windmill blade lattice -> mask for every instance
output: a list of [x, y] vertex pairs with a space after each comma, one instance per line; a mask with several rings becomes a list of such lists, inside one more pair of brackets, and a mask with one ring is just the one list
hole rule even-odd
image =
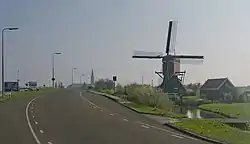
[[132, 57], [135, 58], [156, 58], [157, 59], [158, 58], [162, 58], [163, 57], [163, 53], [161, 52], [149, 52], [137, 50], [135, 51], [134, 52]]
[[181, 64], [187, 64], [198, 65], [202, 65], [204, 61], [204, 59], [187, 59], [183, 58], [181, 59], [176, 59], [175, 61], [180, 63]]

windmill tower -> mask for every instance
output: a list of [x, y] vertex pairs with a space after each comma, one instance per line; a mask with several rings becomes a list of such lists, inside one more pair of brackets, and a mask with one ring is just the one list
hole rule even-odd
[[[176, 55], [175, 52], [175, 45], [177, 29], [177, 22], [175, 21], [169, 21], [169, 25], [168, 32], [166, 48], [165, 54], [157, 52], [150, 52], [136, 51], [132, 57], [132, 58], [157, 59], [162, 59], [162, 71], [160, 72], [154, 72], [159, 75], [163, 80], [162, 84], [158, 87], [162, 88], [164, 92], [185, 94], [186, 90], [183, 85], [184, 78], [186, 71], [181, 72], [179, 68], [180, 64], [183, 59], [202, 60], [204, 59], [204, 56], [192, 55]], [[174, 50], [174, 53], [170, 53], [170, 50]]]

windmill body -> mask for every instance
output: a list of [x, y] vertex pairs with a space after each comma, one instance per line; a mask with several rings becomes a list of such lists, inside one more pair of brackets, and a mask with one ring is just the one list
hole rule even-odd
[[137, 58], [156, 59], [162, 59], [162, 71], [160, 72], [154, 72], [157, 74], [163, 79], [163, 81], [161, 85], [159, 87], [163, 89], [164, 92], [173, 93], [177, 93], [183, 95], [181, 94], [186, 94], [186, 90], [184, 86], [183, 87], [183, 82], [186, 71], [180, 72], [181, 71], [176, 72], [175, 69], [176, 64], [174, 63], [180, 63], [180, 60], [185, 59], [204, 59], [204, 56], [190, 55], [180, 55], [170, 54], [170, 48], [174, 48], [176, 33], [177, 28], [175, 23], [172, 21], [169, 22], [168, 35], [166, 47], [166, 55], [161, 54], [159, 53], [156, 55], [149, 55], [145, 54], [135, 55], [131, 57], [133, 58]]

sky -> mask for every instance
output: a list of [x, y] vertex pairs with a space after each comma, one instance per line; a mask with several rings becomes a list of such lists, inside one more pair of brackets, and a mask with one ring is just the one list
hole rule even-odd
[[169, 20], [178, 20], [178, 27], [175, 50], [177, 54], [185, 54], [204, 55], [205, 58], [202, 64], [196, 65], [181, 65], [181, 69], [187, 71], [185, 78], [185, 83], [196, 82], [203, 82], [209, 78], [227, 77], [236, 85], [250, 85], [250, 64], [248, 66], [250, 50], [250, 26], [249, 10], [250, 1], [246, 0], [151, 0], [37, 0], [1, 0], [0, 9], [0, 28], [9, 27], [19, 27], [18, 31], [7, 31], [4, 33], [5, 63], [6, 80], [16, 80], [17, 76], [17, 69], [19, 69], [21, 82], [36, 81], [40, 84], [51, 85], [52, 61], [52, 53], [57, 52], [61, 52], [64, 54], [55, 56], [55, 70], [56, 80], [61, 81], [66, 85], [71, 83], [72, 77], [72, 68], [76, 68], [74, 75], [74, 82], [80, 82], [80, 75], [84, 74], [82, 79], [88, 83], [92, 68], [94, 69], [95, 79], [102, 78], [112, 78], [113, 75], [117, 75], [119, 84], [127, 84], [133, 82], [141, 83], [143, 77], [144, 83], [151, 83], [152, 79], [156, 85], [159, 78], [153, 71], [161, 69], [161, 60], [139, 59], [132, 59], [133, 51], [138, 50], [164, 52], [166, 43], [166, 36]]

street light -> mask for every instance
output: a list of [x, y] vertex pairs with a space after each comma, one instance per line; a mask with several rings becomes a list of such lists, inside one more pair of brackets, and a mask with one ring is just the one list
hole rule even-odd
[[55, 52], [57, 53], [52, 53], [52, 80], [51, 78], [52, 82], [53, 89], [55, 85], [54, 84], [55, 78], [55, 74], [54, 61], [54, 57], [55, 55], [59, 55], [63, 53], [60, 52]]
[[83, 74], [81, 75], [80, 76], [80, 85], [82, 82], [82, 77], [85, 75]]
[[3, 28], [1, 32], [2, 36], [2, 98], [4, 95], [5, 88], [4, 85], [4, 31], [8, 30], [11, 31], [17, 30], [19, 29], [14, 27], [11, 27], [7, 28]]
[[76, 68], [72, 68], [72, 86], [74, 82], [74, 70], [76, 70]]

